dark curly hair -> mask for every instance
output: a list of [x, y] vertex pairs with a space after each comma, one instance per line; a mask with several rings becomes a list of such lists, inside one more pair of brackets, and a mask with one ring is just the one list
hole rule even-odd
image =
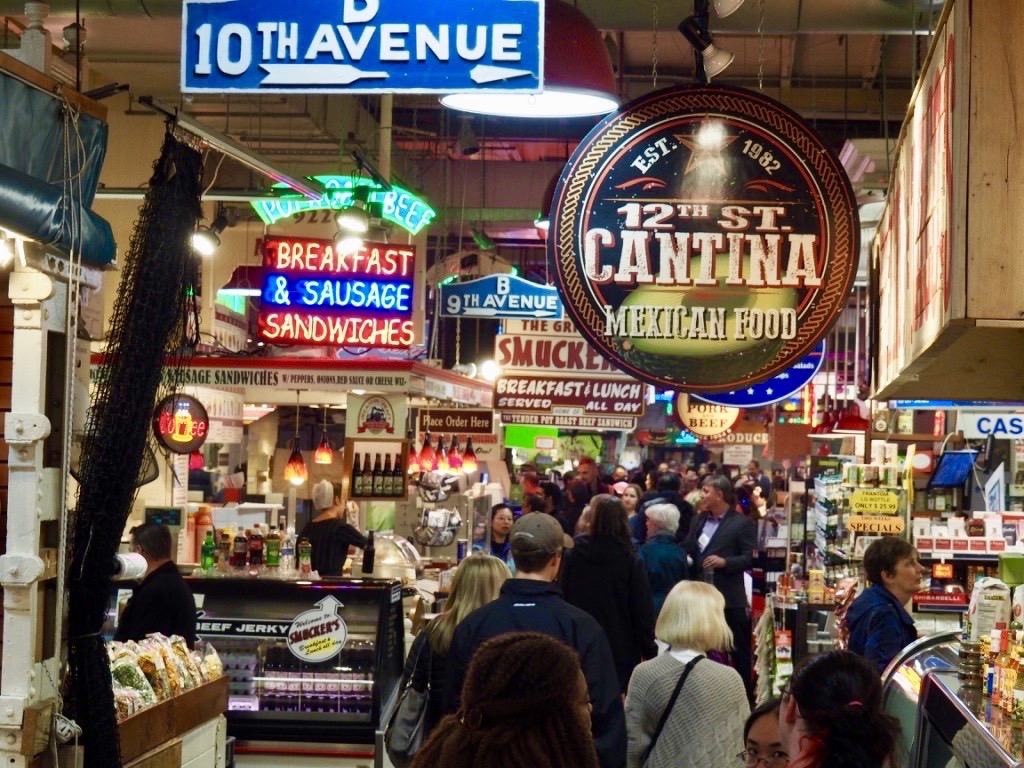
[[789, 693], [796, 701], [800, 716], [807, 726], [807, 735], [803, 735], [799, 759], [795, 755], [791, 744], [791, 768], [882, 768], [899, 765], [900, 729], [898, 721], [883, 711], [882, 686], [876, 670], [863, 658], [849, 651], [832, 651], [811, 657], [796, 668], [789, 683]]
[[589, 721], [581, 715], [579, 693], [581, 670], [578, 657], [572, 649], [549, 636], [538, 633], [521, 632], [505, 634], [483, 643], [472, 657], [462, 691], [460, 711], [443, 719], [417, 754], [411, 768], [522, 768], [598, 768], [599, 764], [592, 739]]

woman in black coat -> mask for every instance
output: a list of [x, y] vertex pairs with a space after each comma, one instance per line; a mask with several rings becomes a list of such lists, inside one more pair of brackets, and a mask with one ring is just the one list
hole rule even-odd
[[564, 551], [560, 580], [565, 599], [570, 603], [590, 613], [605, 631], [611, 647], [621, 687], [625, 691], [633, 670], [642, 660], [654, 658], [657, 654], [654, 632], [655, 619], [650, 589], [645, 569], [633, 548], [625, 509], [620, 499], [608, 494], [599, 494], [590, 500], [591, 524], [589, 533], [575, 538], [575, 547]]

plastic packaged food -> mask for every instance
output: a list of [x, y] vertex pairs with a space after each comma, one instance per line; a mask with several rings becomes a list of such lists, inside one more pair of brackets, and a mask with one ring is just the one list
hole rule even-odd
[[138, 692], [146, 706], [154, 704], [158, 701], [158, 695], [152, 686], [151, 682], [138, 663], [127, 659], [123, 659], [112, 664], [111, 671], [112, 678], [124, 688], [129, 688]]
[[164, 658], [158, 646], [147, 644], [146, 640], [139, 646], [138, 665], [151, 685], [158, 700], [164, 700], [175, 694], [179, 688], [176, 672], [173, 687], [171, 681], [171, 676], [165, 665]]

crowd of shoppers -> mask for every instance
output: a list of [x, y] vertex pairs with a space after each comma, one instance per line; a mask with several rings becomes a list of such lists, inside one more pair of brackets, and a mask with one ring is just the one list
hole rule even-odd
[[[617, 466], [617, 474], [602, 479], [593, 462], [581, 462], [579, 476], [566, 478], [564, 503], [560, 484], [533, 478], [518, 521], [504, 504], [492, 509], [492, 553], [469, 556], [457, 569], [445, 610], [416, 638], [404, 675], [418, 691], [429, 689], [428, 738], [412, 766], [518, 766], [602, 768], [681, 768], [738, 764], [751, 768], [890, 768], [896, 764], [898, 743], [896, 723], [881, 712], [881, 685], [874, 664], [847, 650], [816, 657], [798, 666], [781, 698], [751, 711], [751, 626], [743, 574], [751, 567], [757, 528], [737, 497], [761, 497], [763, 476], [752, 466], [739, 483], [709, 470], [650, 468], [645, 493]], [[863, 609], [865, 638], [880, 626], [888, 633], [904, 619], [892, 606], [920, 575], [915, 553], [889, 548], [864, 561], [877, 588]], [[418, 654], [429, 656], [430, 664], [413, 661]]]

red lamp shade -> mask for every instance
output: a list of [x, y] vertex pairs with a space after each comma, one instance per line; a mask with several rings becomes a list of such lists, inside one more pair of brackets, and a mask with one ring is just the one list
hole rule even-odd
[[436, 468], [436, 455], [431, 442], [430, 433], [425, 433], [423, 443], [418, 458], [420, 471], [429, 472]]
[[326, 465], [333, 463], [334, 453], [325, 431], [320, 443], [314, 453], [314, 463]]
[[307, 481], [308, 477], [308, 471], [300, 450], [296, 440], [293, 450], [285, 467], [283, 474], [286, 481], [296, 486], [301, 485]]
[[189, 470], [203, 470], [205, 467], [205, 459], [201, 451], [197, 449], [190, 454], [189, 459]]
[[840, 415], [833, 427], [833, 432], [841, 432], [856, 433], [865, 432], [870, 426], [870, 422], [865, 418], [861, 416], [859, 406], [855, 403], [851, 403]]
[[471, 437], [468, 437], [466, 447], [462, 454], [462, 471], [467, 474], [471, 474], [477, 471], [479, 467], [478, 460], [476, 456]]
[[421, 472], [419, 457], [414, 445], [411, 444], [409, 455], [407, 461], [407, 474], [417, 474]]
[[438, 438], [437, 447], [435, 454], [434, 470], [443, 472], [447, 472], [451, 469], [448, 452], [445, 446], [443, 436]]
[[457, 435], [453, 435], [448, 453], [449, 466], [452, 471], [460, 471], [463, 463], [463, 455]]
[[478, 92], [445, 95], [440, 101], [449, 108], [476, 113], [520, 117], [555, 118], [605, 114], [616, 108], [619, 102], [612, 64], [600, 32], [585, 14], [564, 0], [547, 0], [545, 7], [544, 85], [542, 94], [500, 93], [484, 93]]

